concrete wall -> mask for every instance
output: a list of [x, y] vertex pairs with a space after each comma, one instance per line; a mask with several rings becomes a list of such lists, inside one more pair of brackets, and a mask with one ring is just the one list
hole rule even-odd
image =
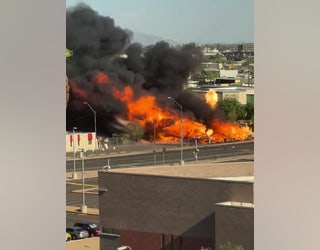
[[243, 246], [244, 250], [254, 250], [254, 208], [252, 207], [239, 206], [227, 205], [216, 205], [215, 212], [215, 228], [216, 248], [217, 250], [220, 244], [225, 244], [229, 242], [233, 245], [239, 245]]
[[214, 244], [213, 240], [208, 239], [204, 239], [185, 237], [171, 235], [147, 233], [123, 230], [121, 233], [121, 237], [120, 239], [121, 245], [127, 245], [131, 246], [135, 250], [176, 250], [200, 250], [201, 248], [212, 249], [214, 248]]
[[240, 90], [230, 91], [226, 92], [217, 90], [216, 91], [218, 95], [219, 100], [222, 100], [226, 98], [234, 98], [238, 100], [242, 105], [246, 105], [247, 103], [247, 94], [255, 95], [254, 94], [254, 89], [245, 89], [247, 90], [239, 91]]
[[238, 70], [220, 70], [220, 77], [231, 77], [233, 78], [237, 77], [238, 73]]
[[170, 177], [110, 172], [99, 172], [99, 188], [107, 188], [108, 192], [100, 192], [99, 199], [100, 223], [102, 227], [153, 233], [163, 233], [187, 237], [196, 237], [213, 239], [215, 234], [214, 229], [215, 219], [214, 215], [216, 203], [230, 200], [248, 202], [253, 202], [253, 182], [240, 182], [220, 180], [200, 179]]

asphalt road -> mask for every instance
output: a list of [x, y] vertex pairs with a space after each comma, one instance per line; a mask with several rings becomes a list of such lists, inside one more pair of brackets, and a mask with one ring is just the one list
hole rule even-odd
[[[85, 159], [85, 170], [99, 170], [108, 163], [107, 159], [110, 158], [109, 162], [112, 168], [130, 167], [137, 166], [153, 165], [156, 158], [156, 165], [157, 164], [163, 164], [163, 160], [167, 164], [174, 164], [179, 162], [181, 153], [179, 147], [174, 150], [172, 148], [163, 154], [162, 147], [158, 149], [155, 157], [153, 150], [153, 145], [141, 148], [140, 153], [137, 150], [133, 144], [132, 150], [136, 150], [135, 154], [123, 153], [121, 155], [104, 157], [96, 159]], [[216, 158], [254, 154], [254, 142], [243, 142], [241, 143], [228, 143], [224, 144], [202, 145], [199, 146], [198, 160], [216, 159]], [[80, 207], [82, 203], [82, 180], [71, 180], [66, 183], [66, 205]], [[98, 208], [98, 193], [96, 189], [98, 184], [98, 178], [87, 178], [85, 181], [85, 189], [87, 190], [85, 196], [85, 204], [90, 208]], [[89, 222], [99, 224], [99, 216], [66, 213], [66, 226], [72, 226], [76, 222]], [[196, 161], [193, 152], [196, 148], [184, 148], [184, 161], [187, 162]], [[73, 171], [73, 160], [66, 161], [66, 171]], [[81, 170], [81, 160], [76, 160], [76, 167], [77, 171]]]
[[[82, 198], [83, 200], [82, 191], [82, 179], [80, 180], [73, 180], [66, 183], [66, 205], [69, 206], [75, 206], [80, 207], [82, 204]], [[84, 182], [85, 182], [84, 188], [85, 190], [85, 205], [91, 208], [95, 208], [98, 209], [98, 178], [86, 178]]]
[[66, 227], [71, 227], [77, 222], [81, 222], [94, 223], [98, 225], [99, 225], [99, 216], [91, 215], [85, 215], [77, 214], [67, 213], [66, 216]]
[[[128, 152], [135, 151], [133, 154], [125, 152], [126, 153], [118, 153], [117, 155], [107, 154], [104, 156], [97, 158], [84, 158], [84, 167], [86, 171], [103, 169], [101, 168], [107, 165], [109, 160], [109, 165], [113, 168], [117, 168], [141, 166], [165, 164], [175, 164], [179, 163], [181, 156], [181, 151], [179, 147], [170, 148], [163, 153], [163, 147], [156, 146], [155, 154], [154, 152], [152, 143], [147, 147], [143, 147], [143, 151], [136, 151], [138, 147], [132, 144], [131, 149], [127, 147]], [[198, 154], [198, 160], [208, 160], [223, 157], [227, 157], [254, 154], [254, 142], [250, 142], [213, 144], [209, 145], [202, 145], [198, 146], [199, 151]], [[195, 161], [195, 154], [194, 156], [195, 147], [187, 147], [183, 149], [183, 160], [186, 162], [190, 162]], [[70, 172], [74, 170], [73, 159], [66, 161], [66, 171]], [[75, 162], [76, 171], [81, 171], [82, 167], [82, 159], [76, 159]]]
[[[82, 204], [82, 179], [80, 180], [71, 180], [66, 183], [66, 206], [75, 206], [80, 208]], [[95, 187], [97, 187], [98, 182], [98, 178], [86, 178], [84, 186], [85, 190], [91, 190], [93, 191], [89, 193], [86, 191], [85, 194], [85, 205], [89, 208], [98, 208], [99, 201], [98, 200], [98, 195], [95, 191]], [[66, 213], [66, 226], [68, 227], [73, 226], [75, 222], [86, 222], [95, 223], [99, 225], [99, 216], [89, 215], [80, 214]]]

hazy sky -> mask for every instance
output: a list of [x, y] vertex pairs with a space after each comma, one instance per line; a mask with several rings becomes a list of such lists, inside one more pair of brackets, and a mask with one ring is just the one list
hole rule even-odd
[[101, 15], [110, 17], [114, 19], [116, 25], [133, 31], [145, 34], [159, 36], [164, 39], [170, 39], [177, 42], [186, 43], [190, 42], [203, 43], [230, 43], [253, 42], [254, 32], [253, 18], [254, 14], [253, 0], [153, 0], [88, 0], [84, 1], [70, 0], [66, 0], [66, 7], [73, 6], [80, 2], [84, 2]]

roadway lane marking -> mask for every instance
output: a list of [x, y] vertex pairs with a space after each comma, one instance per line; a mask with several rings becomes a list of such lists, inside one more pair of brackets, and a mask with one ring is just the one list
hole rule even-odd
[[[82, 183], [75, 183], [71, 182], [67, 182], [65, 183], [69, 185], [82, 186]], [[86, 187], [98, 188], [98, 185], [90, 184], [84, 184], [85, 188]]]
[[[98, 195], [99, 193], [97, 188], [87, 188], [89, 189], [84, 189], [84, 193], [87, 194], [89, 194]], [[81, 193], [83, 192], [82, 189], [78, 189], [80, 190], [72, 190], [71, 193]]]

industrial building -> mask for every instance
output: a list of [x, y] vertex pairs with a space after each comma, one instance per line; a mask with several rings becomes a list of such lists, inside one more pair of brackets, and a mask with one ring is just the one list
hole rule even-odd
[[134, 250], [218, 250], [220, 244], [230, 243], [243, 246], [245, 250], [254, 250], [253, 227], [254, 208], [253, 201], [253, 181], [254, 169], [253, 162], [231, 163], [207, 163], [165, 166], [157, 166], [99, 171], [98, 175], [99, 189], [99, 198], [100, 224], [104, 231], [112, 233], [113, 237], [100, 237], [100, 250], [111, 250], [122, 245], [129, 246]]
[[240, 87], [230, 86], [220, 87], [209, 85], [204, 85], [200, 87], [202, 88], [196, 88], [192, 89], [192, 92], [197, 96], [202, 99], [205, 99], [205, 95], [208, 91], [213, 90], [214, 90], [216, 94], [217, 92], [218, 100], [222, 100], [226, 98], [234, 98], [239, 101], [242, 105], [247, 105], [247, 103], [252, 102], [253, 104], [254, 100], [254, 88], [252, 87]]
[[72, 132], [72, 131], [66, 133], [66, 152], [68, 153], [73, 152], [77, 152], [83, 149], [86, 151], [90, 150], [95, 151], [98, 147], [98, 143], [95, 132], [80, 132], [76, 131]]

